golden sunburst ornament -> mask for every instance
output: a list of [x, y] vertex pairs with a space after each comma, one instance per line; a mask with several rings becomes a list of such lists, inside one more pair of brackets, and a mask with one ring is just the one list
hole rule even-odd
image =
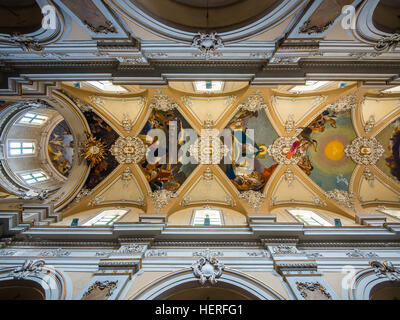
[[94, 168], [93, 167], [102, 161], [105, 157], [106, 152], [107, 152], [105, 143], [104, 143], [99, 139], [95, 138], [92, 134], [87, 134], [87, 140], [84, 144], [83, 148], [83, 152], [81, 154], [86, 160], [90, 162], [90, 167]]

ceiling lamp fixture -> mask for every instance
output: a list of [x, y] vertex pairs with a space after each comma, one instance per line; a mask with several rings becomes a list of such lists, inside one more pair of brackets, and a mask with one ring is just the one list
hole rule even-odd
[[311, 92], [321, 88], [331, 83], [331, 81], [306, 81], [306, 83], [305, 85], [295, 86], [288, 91], [298, 93]]
[[194, 84], [194, 88], [196, 92], [203, 93], [213, 93], [222, 92], [224, 88], [224, 82], [222, 81], [195, 81]]
[[110, 81], [87, 81], [87, 82], [89, 85], [98, 89], [105, 92], [117, 92], [115, 93], [127, 92], [127, 90], [121, 86], [117, 85], [115, 85]]

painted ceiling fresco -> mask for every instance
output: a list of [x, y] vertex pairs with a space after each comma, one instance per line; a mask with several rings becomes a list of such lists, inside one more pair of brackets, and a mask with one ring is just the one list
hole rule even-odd
[[169, 161], [169, 133], [170, 121], [176, 121], [178, 137], [177, 151], [188, 141], [181, 130], [192, 128], [189, 124], [179, 112], [175, 109], [167, 111], [154, 110], [139, 135], [142, 140], [148, 147], [156, 149], [160, 143], [159, 138], [148, 135], [149, 131], [152, 129], [158, 129], [164, 132], [166, 139], [166, 149], [164, 150], [161, 148], [155, 151], [155, 159], [150, 163], [146, 160], [141, 164], [141, 168], [153, 192], [159, 190], [177, 191], [187, 178], [193, 171], [197, 165], [189, 163], [187, 164], [183, 164], [178, 157], [177, 163], [173, 164]]
[[72, 164], [74, 152], [73, 150], [74, 146], [73, 136], [70, 129], [64, 119], [54, 128], [49, 138], [48, 145], [48, 153], [51, 161], [56, 170], [66, 177], [68, 177]]
[[[347, 191], [350, 179], [353, 171], [356, 165], [350, 158], [346, 157], [344, 150], [347, 145], [351, 144], [352, 140], [357, 136], [352, 124], [350, 111], [338, 113], [332, 110], [326, 110], [321, 114], [309, 125], [300, 133], [297, 143], [297, 148], [306, 148], [306, 153], [298, 164], [301, 169], [320, 187], [327, 192], [335, 189]], [[295, 150], [296, 146], [291, 149]]]
[[382, 158], [376, 163], [377, 167], [387, 175], [396, 181], [400, 183], [400, 117], [394, 121], [377, 135], [377, 139], [382, 145], [386, 151]]
[[[234, 185], [240, 191], [250, 191], [248, 190], [258, 191], [263, 190], [270, 177], [277, 166], [273, 159], [267, 153], [267, 146], [272, 144], [277, 137], [278, 137], [266, 115], [264, 110], [255, 111], [255, 112], [243, 110], [238, 113], [229, 123], [227, 127], [232, 133], [233, 139], [231, 159], [232, 164], [227, 164], [221, 163], [220, 166]], [[246, 147], [255, 145], [254, 155], [246, 155]], [[254, 129], [254, 141], [246, 132], [247, 129]], [[254, 167], [252, 164], [254, 159]]]
[[89, 176], [86, 182], [85, 187], [89, 189], [93, 189], [111, 173], [118, 165], [117, 160], [113, 157], [109, 151], [108, 151], [118, 138], [119, 136], [103, 119], [91, 111], [86, 111], [88, 112], [84, 112], [85, 117], [89, 125], [93, 137], [97, 139], [102, 141], [106, 146], [106, 150], [105, 158], [93, 167], [90, 172]]

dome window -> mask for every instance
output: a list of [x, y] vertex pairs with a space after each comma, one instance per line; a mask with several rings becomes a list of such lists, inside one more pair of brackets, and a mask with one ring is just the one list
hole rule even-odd
[[45, 181], [48, 180], [48, 176], [42, 171], [36, 171], [34, 172], [21, 174], [21, 176], [23, 179], [27, 184], [32, 184]]
[[48, 117], [39, 114], [31, 113], [33, 112], [28, 112], [20, 119], [18, 123], [20, 124], [39, 125], [39, 126], [45, 123], [48, 119]]
[[31, 155], [35, 153], [35, 144], [32, 142], [15, 141], [11, 141], [10, 143], [9, 141], [9, 148], [8, 148], [10, 157], [11, 156], [18, 156]]

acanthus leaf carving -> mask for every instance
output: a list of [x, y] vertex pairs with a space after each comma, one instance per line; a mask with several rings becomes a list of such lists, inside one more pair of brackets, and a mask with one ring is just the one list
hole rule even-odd
[[370, 264], [373, 269], [378, 277], [387, 277], [389, 280], [394, 281], [399, 281], [400, 279], [400, 269], [395, 267], [394, 266], [392, 262], [386, 261], [381, 262], [379, 261], [371, 261]]
[[217, 283], [217, 279], [220, 278], [224, 269], [224, 264], [219, 262], [217, 258], [207, 249], [202, 255], [199, 260], [192, 265], [192, 269], [195, 277], [199, 279], [200, 283], [203, 285], [208, 281], [213, 285]]

